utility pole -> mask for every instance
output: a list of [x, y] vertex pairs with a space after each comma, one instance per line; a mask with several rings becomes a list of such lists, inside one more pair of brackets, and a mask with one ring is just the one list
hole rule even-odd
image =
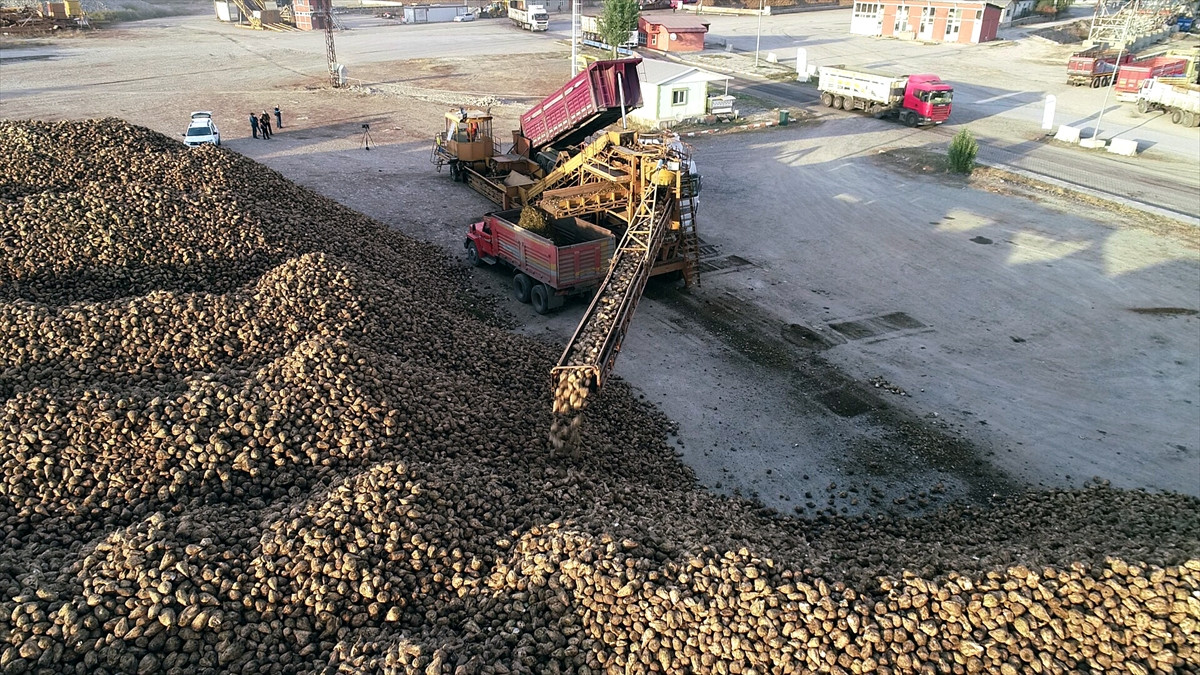
[[761, 39], [761, 24], [764, 5], [764, 0], [760, 0], [760, 7], [758, 17], [758, 25], [756, 41], [756, 48], [754, 68], [757, 70], [759, 66], [759, 51]]
[[572, 0], [572, 21], [571, 44], [572, 49], [571, 54], [571, 69], [572, 77], [578, 74], [578, 45], [579, 23], [579, 6], [580, 0]]
[[330, 83], [333, 88], [338, 88], [340, 84], [337, 71], [337, 62], [335, 50], [333, 29], [332, 6], [332, 0], [321, 0], [324, 11], [326, 53], [330, 79]]

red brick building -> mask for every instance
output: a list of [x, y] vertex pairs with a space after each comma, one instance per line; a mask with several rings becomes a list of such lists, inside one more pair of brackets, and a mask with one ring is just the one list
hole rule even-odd
[[933, 42], [979, 43], [996, 39], [1003, 7], [984, 0], [926, 0], [918, 2], [911, 0], [879, 0], [872, 2], [854, 2], [850, 32], [864, 35], [887, 36]]
[[710, 24], [692, 15], [680, 14], [667, 14], [669, 15], [639, 16], [639, 30], [646, 35], [646, 47], [663, 52], [683, 52], [702, 51], [704, 47], [704, 40]]
[[324, 30], [332, 5], [332, 0], [294, 0], [293, 9], [295, 13], [296, 26], [302, 30]]

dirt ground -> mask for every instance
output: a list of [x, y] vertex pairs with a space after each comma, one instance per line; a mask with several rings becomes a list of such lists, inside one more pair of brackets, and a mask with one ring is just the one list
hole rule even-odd
[[[770, 130], [693, 139], [704, 182], [699, 218], [704, 253], [700, 288], [650, 285], [615, 370], [677, 423], [680, 453], [710, 489], [758, 497], [767, 506], [813, 515], [822, 511], [914, 510], [960, 498], [980, 499], [1026, 485], [1080, 485], [1095, 475], [1119, 485], [1200, 494], [1200, 257], [1192, 234], [1139, 223], [1084, 202], [996, 181], [973, 184], [898, 162], [880, 152], [912, 145], [898, 125], [845, 116]], [[491, 106], [497, 129], [513, 128], [528, 102], [555, 89], [567, 76], [566, 46], [495, 23], [402, 27], [370, 24], [338, 35], [339, 55], [352, 62], [353, 88], [328, 89], [321, 35], [252, 33], [199, 15], [150, 21], [39, 46], [9, 43], [4, 51], [2, 117], [75, 118], [119, 116], [177, 137], [192, 110], [214, 110], [227, 148], [462, 259], [462, 233], [493, 204], [432, 168], [429, 151], [446, 109], [460, 105]], [[562, 345], [584, 310], [578, 300], [546, 319], [509, 297], [507, 275], [493, 268], [473, 271], [471, 292], [509, 317], [518, 330]], [[277, 105], [284, 110], [284, 128], [270, 141], [250, 139], [246, 115]], [[492, 56], [497, 48], [510, 50], [504, 64]]]

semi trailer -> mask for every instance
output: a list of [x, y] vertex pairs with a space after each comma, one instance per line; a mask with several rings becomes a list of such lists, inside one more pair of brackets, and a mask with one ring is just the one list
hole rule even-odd
[[951, 113], [953, 88], [934, 74], [895, 75], [842, 67], [820, 67], [818, 87], [823, 105], [848, 111], [863, 110], [877, 117], [894, 117], [909, 127], [943, 123]]
[[1155, 56], [1144, 59], [1127, 62], [1119, 67], [1114, 88], [1118, 99], [1124, 101], [1136, 101], [1143, 82], [1151, 78], [1167, 78], [1184, 76], [1188, 69], [1188, 59], [1168, 56]]
[[1119, 65], [1133, 60], [1133, 54], [1123, 53], [1101, 47], [1093, 48], [1075, 53], [1069, 58], [1067, 66], [1067, 84], [1075, 86], [1087, 86], [1095, 88], [1107, 86], [1111, 83]]

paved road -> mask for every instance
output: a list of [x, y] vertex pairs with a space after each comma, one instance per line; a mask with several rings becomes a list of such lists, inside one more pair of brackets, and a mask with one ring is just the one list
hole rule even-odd
[[[979, 159], [985, 163], [1015, 168], [1038, 176], [1051, 178], [1107, 195], [1148, 205], [1194, 222], [1199, 216], [1197, 189], [1200, 184], [1200, 173], [1195, 166], [1169, 159], [1129, 159], [1058, 146], [1034, 140], [998, 138], [987, 133], [989, 125], [981, 124]], [[731, 85], [731, 90], [782, 103], [810, 106], [824, 114], [843, 117], [849, 114], [820, 107], [815, 89], [789, 83], [752, 81], [744, 78]], [[932, 134], [941, 142], [952, 136], [958, 129], [951, 127], [913, 131], [897, 126], [897, 135]], [[1032, 139], [1038, 131], [1033, 125], [1026, 137]], [[876, 123], [865, 119], [864, 124]]]

